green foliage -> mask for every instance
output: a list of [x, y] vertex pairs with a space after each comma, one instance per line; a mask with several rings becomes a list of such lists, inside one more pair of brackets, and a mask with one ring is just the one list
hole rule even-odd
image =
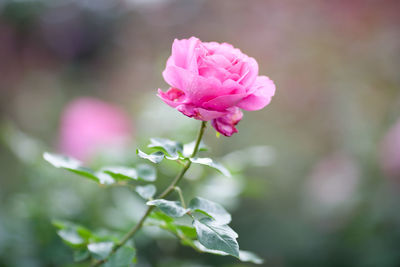
[[179, 158], [182, 153], [183, 149], [183, 147], [182, 143], [163, 138], [152, 138], [150, 139], [151, 143], [147, 146], [151, 148], [156, 148], [160, 149], [166, 154], [169, 159], [175, 160]]
[[138, 179], [138, 175], [136, 169], [132, 168], [117, 166], [112, 166], [108, 167], [104, 167], [99, 171], [107, 174], [111, 176], [114, 180], [118, 181], [129, 180], [131, 179], [136, 180]]
[[74, 261], [77, 262], [83, 261], [89, 258], [90, 256], [90, 252], [88, 250], [84, 249], [80, 250], [75, 250], [73, 256]]
[[180, 240], [183, 245], [194, 247], [193, 241], [197, 238], [197, 235], [194, 227], [190, 225], [184, 225], [176, 223], [173, 218], [170, 217], [163, 213], [157, 211], [152, 213], [149, 220], [150, 225], [155, 225], [163, 229], [168, 231], [176, 236]]
[[53, 225], [58, 229], [57, 233], [65, 243], [73, 249], [74, 249], [74, 261], [82, 261], [87, 259], [91, 256], [99, 261], [108, 257], [114, 245], [118, 240], [118, 239], [113, 236], [107, 235], [98, 235], [93, 233], [88, 229], [80, 225], [66, 221], [53, 221]]
[[146, 204], [150, 206], [155, 206], [157, 207], [163, 212], [167, 215], [174, 218], [178, 218], [181, 217], [186, 214], [189, 210], [182, 207], [181, 203], [178, 201], [171, 201], [163, 199], [155, 199], [157, 200], [148, 201]]
[[[243, 262], [250, 262], [256, 264], [261, 264], [265, 261], [262, 259], [254, 253], [249, 251], [239, 250], [239, 260]], [[193, 243], [196, 249], [202, 252], [219, 255], [224, 256], [230, 255], [224, 251], [209, 249], [202, 245], [199, 241], [195, 240]]]
[[108, 185], [123, 181], [136, 180], [140, 179], [149, 182], [155, 181], [157, 176], [156, 171], [154, 167], [147, 164], [139, 164], [136, 168], [120, 166], [109, 166], [101, 168], [100, 170], [96, 172], [89, 168], [83, 166], [81, 162], [73, 158], [66, 156], [48, 153], [46, 152], [43, 156], [45, 160], [54, 166], [58, 168], [62, 168], [84, 177], [92, 180], [102, 184]]
[[134, 248], [128, 245], [123, 245], [125, 246], [120, 247], [115, 253], [111, 255], [107, 262], [103, 265], [106, 267], [126, 267], [131, 266], [135, 262], [136, 258], [135, 259], [136, 252]]
[[239, 246], [236, 240], [238, 236], [228, 225], [222, 225], [218, 224], [215, 220], [208, 218], [203, 218], [199, 220], [195, 219], [193, 224], [196, 230], [198, 237], [200, 243], [208, 249], [216, 250], [225, 252], [232, 256], [239, 257]]
[[229, 224], [231, 221], [231, 215], [219, 204], [203, 198], [197, 197], [193, 199], [192, 199], [189, 204], [189, 209], [192, 211], [197, 211], [201, 212], [206, 215], [211, 217], [218, 223], [222, 225], [225, 224]]
[[[183, 245], [189, 246], [200, 252], [211, 253], [221, 255], [230, 255], [244, 261], [260, 264], [263, 260], [249, 251], [240, 251], [236, 240], [238, 236], [228, 225], [231, 221], [231, 215], [218, 203], [199, 197], [193, 198], [189, 203], [188, 208], [183, 207], [181, 202], [162, 199], [152, 200], [156, 192], [156, 187], [152, 184], [135, 186], [135, 191], [144, 199], [149, 200], [146, 204], [150, 206], [156, 206], [160, 211], [153, 211], [145, 224], [150, 225], [155, 225], [175, 235]], [[80, 261], [92, 257], [98, 260], [106, 259], [105, 266], [131, 266], [135, 258], [135, 249], [125, 244], [113, 254], [112, 250], [117, 240], [98, 237], [85, 228], [77, 225], [63, 222], [54, 222], [59, 229], [58, 234], [67, 244], [76, 249], [74, 256], [75, 260]], [[110, 184], [141, 179], [148, 182], [152, 182], [156, 180], [157, 173], [155, 167], [145, 164], [138, 164], [136, 168], [117, 166], [104, 167], [97, 172], [85, 167], [77, 160], [64, 156], [45, 153], [44, 158], [56, 167], [63, 168], [96, 181], [101, 184]], [[178, 142], [162, 138], [152, 138], [148, 147], [160, 150], [149, 154], [137, 149], [138, 156], [154, 163], [159, 163], [165, 158], [172, 160], [189, 160], [193, 163], [205, 165], [214, 168], [224, 175], [230, 177], [230, 172], [223, 166], [210, 158], [191, 158], [196, 142], [192, 142], [184, 145]], [[174, 220], [188, 214], [193, 220], [191, 225], [185, 225]], [[200, 143], [199, 150], [205, 150], [204, 144]]]
[[99, 181], [98, 177], [96, 177], [93, 171], [89, 168], [84, 167], [81, 162], [73, 158], [67, 156], [55, 154], [53, 154], [45, 152], [43, 155], [43, 158], [55, 167], [58, 168], [62, 168], [77, 174], [98, 182], [100, 182]]
[[153, 198], [156, 192], [156, 187], [154, 185], [150, 184], [149, 185], [141, 186], [136, 186], [135, 190], [142, 198], [147, 200]]
[[89, 243], [87, 247], [89, 251], [93, 257], [94, 258], [98, 260], [102, 260], [107, 258], [110, 254], [114, 245], [114, 243], [112, 242], [99, 242], [97, 243]]
[[53, 221], [53, 225], [58, 229], [57, 233], [66, 244], [73, 248], [81, 248], [86, 246], [94, 236], [91, 232], [91, 231], [84, 227], [70, 222], [62, 221]]
[[151, 154], [147, 154], [139, 149], [136, 150], [138, 156], [144, 159], [146, 159], [154, 163], [160, 163], [164, 158], [164, 153], [160, 151], [155, 152]]
[[229, 171], [222, 165], [221, 164], [216, 162], [210, 158], [190, 158], [190, 161], [194, 163], [205, 165], [213, 168], [217, 170], [222, 174], [228, 177], [231, 177], [231, 175]]
[[142, 180], [150, 182], [154, 182], [156, 179], [156, 170], [154, 167], [147, 164], [140, 164], [136, 167], [137, 169], [137, 174], [138, 178], [142, 179]]
[[239, 253], [239, 259], [244, 262], [250, 262], [256, 264], [263, 264], [264, 262], [264, 260], [254, 253], [249, 251], [240, 250]]
[[[186, 144], [184, 144], [182, 154], [185, 158], [189, 158], [192, 154], [195, 147], [196, 141], [191, 142]], [[198, 150], [201, 151], [207, 151], [208, 149], [204, 142], [200, 142]]]

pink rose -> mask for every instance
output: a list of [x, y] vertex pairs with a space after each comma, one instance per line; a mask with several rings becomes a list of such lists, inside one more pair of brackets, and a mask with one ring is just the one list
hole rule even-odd
[[185, 115], [199, 120], [206, 121], [212, 120], [212, 125], [217, 131], [226, 136], [230, 136], [238, 130], [234, 126], [242, 119], [242, 113], [240, 109], [249, 110], [258, 110], [268, 105], [275, 92], [275, 86], [272, 80], [265, 76], [258, 76], [258, 65], [255, 59], [244, 54], [238, 49], [227, 43], [203, 42], [194, 37], [189, 39], [175, 40], [172, 47], [172, 54], [167, 62], [166, 68], [163, 73], [164, 80], [172, 87], [164, 93], [160, 88], [157, 94], [165, 103], [181, 112]]
[[62, 153], [86, 161], [98, 150], [102, 148], [116, 148], [121, 147], [127, 144], [131, 138], [132, 133], [130, 119], [121, 110], [105, 102], [92, 98], [80, 98], [73, 101], [67, 105], [62, 115], [61, 121], [59, 147]]

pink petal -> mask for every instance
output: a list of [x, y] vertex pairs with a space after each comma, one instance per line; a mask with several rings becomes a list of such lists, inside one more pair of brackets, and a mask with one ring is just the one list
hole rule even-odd
[[203, 104], [203, 107], [209, 109], [222, 111], [225, 110], [230, 107], [234, 106], [243, 99], [246, 95], [247, 94], [233, 94], [231, 95], [225, 95], [219, 96]]
[[183, 91], [184, 92], [189, 92], [194, 81], [198, 75], [180, 67], [174, 66], [167, 66], [165, 70], [164, 70], [162, 74], [166, 82], [172, 87], [177, 88]]
[[189, 117], [192, 117], [198, 120], [207, 121], [223, 116], [227, 113], [226, 112], [222, 112], [210, 110], [194, 107], [193, 105], [187, 104], [181, 104], [183, 105], [179, 105], [176, 109], [181, 112], [185, 115]]
[[160, 89], [158, 89], [158, 95], [165, 103], [174, 108], [181, 104], [185, 99], [185, 93], [180, 90], [176, 88], [170, 88], [170, 89], [165, 92], [164, 92]]
[[198, 38], [192, 37], [191, 38], [179, 40], [175, 39], [172, 48], [172, 53], [170, 58], [167, 63], [167, 66], [172, 65], [172, 64], [179, 67], [186, 69], [195, 73], [197, 73], [197, 55], [202, 51], [199, 51], [199, 47], [201, 42]]
[[243, 85], [243, 86], [248, 87], [252, 86], [255, 82], [257, 78], [259, 69], [257, 61], [253, 58], [251, 57], [247, 57], [247, 59], [243, 61], [246, 62], [243, 67], [240, 80], [238, 82]]
[[212, 126], [220, 133], [224, 135], [229, 137], [230, 136], [237, 132], [236, 126], [242, 118], [243, 115], [239, 108], [232, 108], [225, 116], [212, 120]]
[[251, 89], [251, 94], [238, 103], [238, 107], [248, 111], [258, 110], [263, 108], [270, 103], [272, 97], [275, 93], [275, 85], [272, 80], [265, 76], [258, 76], [254, 85]]

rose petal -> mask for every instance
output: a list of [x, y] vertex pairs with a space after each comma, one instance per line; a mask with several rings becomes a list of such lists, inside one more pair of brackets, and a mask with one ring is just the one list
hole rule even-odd
[[192, 117], [198, 120], [207, 121], [215, 119], [225, 115], [228, 112], [222, 112], [209, 110], [201, 108], [198, 108], [192, 105], [188, 104], [183, 104], [176, 107], [177, 110], [181, 112], [185, 115], [189, 117]]
[[255, 82], [258, 75], [259, 70], [257, 61], [253, 58], [251, 57], [247, 57], [247, 59], [243, 62], [247, 63], [243, 65], [242, 71], [241, 75], [242, 75], [238, 82], [244, 86], [245, 87], [252, 87]]
[[167, 66], [174, 65], [193, 72], [196, 73], [198, 68], [197, 63], [197, 57], [200, 51], [199, 48], [201, 42], [198, 38], [192, 37], [188, 39], [179, 40], [175, 39], [172, 48], [172, 53], [170, 58], [167, 63]]
[[243, 99], [246, 95], [247, 94], [234, 94], [230, 95], [227, 95], [219, 96], [203, 104], [203, 107], [209, 109], [222, 111], [226, 109], [234, 106]]
[[258, 110], [263, 108], [270, 103], [272, 97], [275, 93], [275, 85], [272, 80], [265, 76], [258, 76], [255, 83], [251, 90], [252, 93], [237, 104], [238, 107], [247, 110], [251, 111]]
[[239, 108], [233, 108], [225, 116], [212, 120], [212, 125], [217, 131], [225, 136], [230, 136], [237, 132], [236, 126], [242, 118], [243, 115]]
[[158, 89], [158, 95], [165, 103], [174, 108], [181, 104], [186, 99], [185, 94], [184, 92], [176, 88], [170, 88], [170, 89], [165, 92], [164, 92], [160, 89]]

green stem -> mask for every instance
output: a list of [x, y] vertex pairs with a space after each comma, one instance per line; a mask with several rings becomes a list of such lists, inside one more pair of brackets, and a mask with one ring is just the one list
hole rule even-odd
[[183, 195], [181, 188], [179, 186], [175, 186], [174, 189], [178, 194], [182, 204], [183, 208], [187, 209], [186, 208], [186, 206]]
[[[114, 253], [121, 247], [139, 231], [142, 227], [144, 222], [150, 214], [155, 207], [156, 206], [148, 206], [146, 211], [139, 221], [122, 239], [119, 243], [115, 245], [110, 255]], [[182, 169], [175, 178], [169, 186], [156, 198], [158, 199], [162, 199], [168, 196], [176, 187], [176, 185], [180, 182], [184, 175], [191, 165], [191, 161], [187, 160], [186, 164], [184, 165]], [[191, 155], [192, 158], [195, 157], [198, 151], [200, 143], [204, 133], [206, 126], [206, 122], [202, 121], [200, 129], [198, 134], [193, 152]], [[106, 262], [108, 258], [107, 259], [101, 260], [96, 262], [92, 265], [93, 267], [98, 266]]]

